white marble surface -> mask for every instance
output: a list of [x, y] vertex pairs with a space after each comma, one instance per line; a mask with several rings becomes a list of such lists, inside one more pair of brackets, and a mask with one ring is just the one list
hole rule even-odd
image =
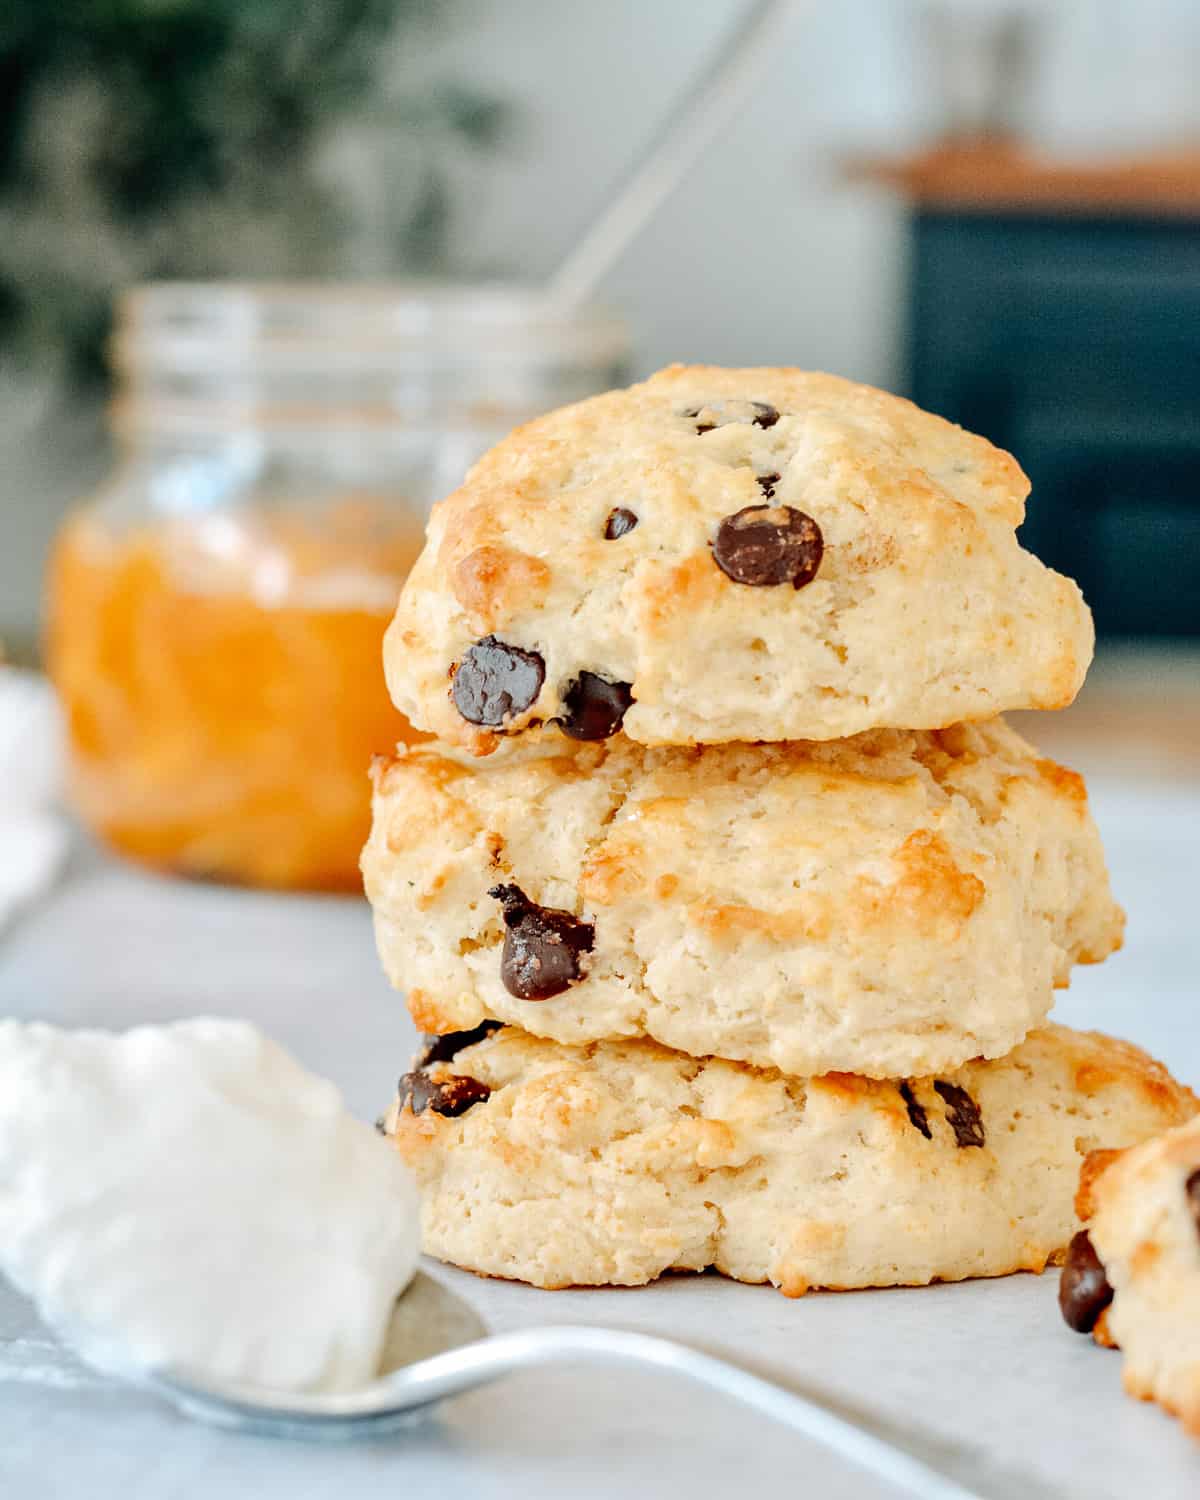
[[[149, 1398], [83, 1372], [38, 1325], [27, 1305], [0, 1283], [0, 1495], [15, 1500], [88, 1494], [89, 1500], [212, 1500], [214, 1496], [355, 1500], [389, 1492], [580, 1500], [613, 1496], [697, 1497], [780, 1492], [885, 1500], [891, 1493], [790, 1435], [703, 1393], [651, 1376], [580, 1371], [527, 1375], [453, 1402], [406, 1434], [368, 1447], [324, 1449], [226, 1435], [189, 1424]], [[1167, 1418], [1120, 1395], [1118, 1358], [1067, 1332], [1056, 1317], [1054, 1278], [1025, 1278], [907, 1291], [811, 1295], [797, 1302], [712, 1277], [675, 1279], [646, 1290], [546, 1294], [438, 1270], [496, 1328], [559, 1320], [600, 1322], [668, 1333], [705, 1345], [957, 1445], [982, 1494], [1112, 1500], [1138, 1493], [1169, 1500], [1200, 1494], [1200, 1451]], [[366, 909], [356, 902], [274, 897], [166, 882], [82, 853], [63, 887], [0, 940], [0, 1014], [112, 1026], [208, 1011], [250, 1016], [343, 1086], [353, 1107], [369, 1118], [385, 1104], [413, 1042], [409, 1024], [376, 970]], [[1200, 790], [1123, 781], [1100, 776], [1091, 783], [1118, 891], [1130, 911], [1128, 947], [1107, 965], [1080, 972], [1059, 1006], [1060, 1019], [1121, 1032], [1154, 1049], [1188, 1082], [1200, 1086]]]

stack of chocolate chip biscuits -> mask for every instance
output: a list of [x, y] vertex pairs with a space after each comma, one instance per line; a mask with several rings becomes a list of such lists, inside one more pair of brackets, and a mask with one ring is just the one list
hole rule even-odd
[[391, 695], [416, 726], [440, 738], [377, 765], [374, 828], [363, 862], [383, 963], [429, 1041], [385, 1122], [423, 1183], [426, 1250], [465, 1268], [546, 1286], [643, 1283], [668, 1270], [709, 1268], [785, 1290], [899, 1284], [1042, 1268], [1071, 1238], [1074, 1184], [1085, 1152], [1130, 1145], [1192, 1114], [1196, 1101], [1154, 1062], [1129, 1045], [1044, 1024], [1057, 986], [1119, 946], [1122, 929], [1081, 778], [1039, 757], [998, 715], [1070, 703], [1089, 663], [1093, 628], [1079, 591], [1017, 545], [1027, 483], [1016, 462], [981, 439], [876, 389], [802, 371], [674, 367], [643, 384], [555, 412], [513, 433], [438, 507], [384, 647]]

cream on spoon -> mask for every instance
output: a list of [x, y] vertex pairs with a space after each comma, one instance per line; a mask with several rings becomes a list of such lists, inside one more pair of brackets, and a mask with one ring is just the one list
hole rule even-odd
[[252, 1026], [233, 1020], [200, 1019], [118, 1034], [0, 1021], [0, 1267], [90, 1364], [130, 1377], [163, 1366], [187, 1367], [212, 1379], [309, 1392], [347, 1391], [373, 1380], [394, 1302], [412, 1278], [419, 1251], [419, 1197], [408, 1169], [373, 1130], [347, 1114], [335, 1086], [312, 1075]]

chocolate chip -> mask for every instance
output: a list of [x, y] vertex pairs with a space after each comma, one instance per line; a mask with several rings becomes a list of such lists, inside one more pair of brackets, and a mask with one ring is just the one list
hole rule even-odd
[[761, 489], [765, 498], [770, 499], [774, 497], [775, 488], [781, 477], [778, 471], [757, 477], [757, 482]]
[[486, 1101], [490, 1096], [491, 1089], [480, 1081], [469, 1077], [453, 1076], [436, 1084], [425, 1071], [416, 1070], [405, 1074], [399, 1081], [399, 1104], [402, 1109], [409, 1102], [414, 1115], [421, 1115], [428, 1106], [437, 1114], [447, 1117], [457, 1117], [477, 1103]]
[[906, 1106], [909, 1122], [927, 1139], [932, 1139], [932, 1134], [924, 1107], [918, 1102], [910, 1084], [906, 1081], [899, 1084], [899, 1092]]
[[423, 1037], [423, 1050], [414, 1065], [418, 1069], [427, 1067], [434, 1063], [451, 1061], [461, 1051], [481, 1041], [504, 1025], [502, 1021], [487, 1018], [474, 1028], [437, 1035], [428, 1034]]
[[757, 586], [770, 586], [791, 582], [797, 590], [812, 581], [818, 571], [823, 553], [823, 540], [819, 526], [811, 517], [788, 506], [772, 507], [763, 505], [746, 507], [721, 521], [713, 546], [713, 556], [721, 570], [736, 583]]
[[604, 534], [605, 538], [609, 540], [618, 539], [634, 529], [638, 524], [639, 518], [629, 509], [622, 507], [617, 507], [610, 511], [605, 523]]
[[488, 893], [502, 904], [506, 931], [501, 963], [501, 978], [507, 990], [516, 997], [529, 1000], [545, 1000], [563, 992], [582, 977], [578, 956], [593, 949], [595, 928], [564, 910], [540, 907], [529, 899], [517, 885], [494, 886]]
[[985, 1146], [985, 1133], [979, 1107], [966, 1090], [955, 1084], [939, 1080], [934, 1083], [935, 1090], [948, 1106], [946, 1117], [954, 1132], [957, 1146], [961, 1148]]
[[633, 700], [631, 684], [611, 681], [583, 670], [567, 689], [563, 700], [568, 713], [556, 721], [565, 734], [579, 740], [600, 740], [610, 737], [620, 729], [625, 715]]
[[752, 424], [764, 430], [773, 427], [780, 419], [779, 411], [767, 402], [730, 400], [709, 402], [701, 406], [685, 409], [682, 415], [697, 422], [696, 433], [702, 435], [718, 427], [733, 424]]
[[439, 1084], [429, 1104], [436, 1114], [448, 1117], [457, 1117], [464, 1113], [475, 1104], [486, 1101], [490, 1096], [491, 1089], [479, 1080], [470, 1077], [454, 1076]]
[[545, 678], [544, 661], [540, 655], [508, 644], [491, 635], [479, 641], [466, 652], [453, 677], [452, 692], [453, 701], [464, 719], [477, 725], [500, 726], [509, 718], [519, 714], [531, 706], [538, 696]]
[[1185, 1185], [1185, 1190], [1193, 1217], [1195, 1221], [1198, 1235], [1200, 1235], [1200, 1168], [1189, 1176]]
[[1080, 1230], [1070, 1241], [1059, 1284], [1058, 1301], [1064, 1321], [1078, 1333], [1091, 1333], [1100, 1315], [1113, 1299], [1113, 1290], [1107, 1279], [1105, 1269], [1094, 1248], [1087, 1230]]

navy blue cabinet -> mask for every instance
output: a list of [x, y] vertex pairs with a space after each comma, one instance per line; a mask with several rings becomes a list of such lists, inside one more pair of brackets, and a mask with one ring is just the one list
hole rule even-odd
[[1033, 493], [1022, 540], [1053, 566], [1078, 578], [1105, 634], [1200, 635], [1200, 220], [1063, 216], [923, 210], [914, 215], [910, 340], [910, 390], [918, 403], [962, 423], [1014, 452], [1032, 479]]

